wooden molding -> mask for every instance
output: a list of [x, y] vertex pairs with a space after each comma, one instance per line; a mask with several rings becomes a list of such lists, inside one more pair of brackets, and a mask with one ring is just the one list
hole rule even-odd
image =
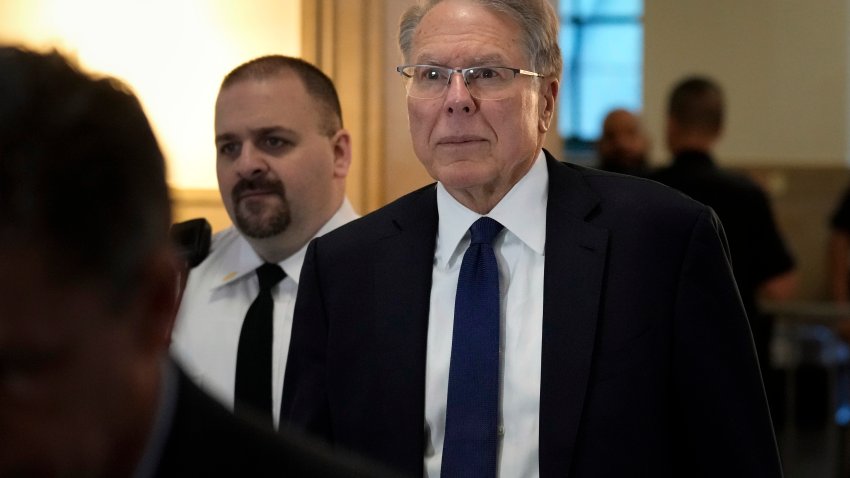
[[343, 113], [343, 123], [352, 136], [352, 163], [347, 182], [347, 194], [357, 211], [365, 213], [384, 205], [384, 156], [383, 141], [384, 119], [382, 98], [383, 84], [382, 29], [375, 26], [383, 23], [383, 0], [303, 0], [302, 5], [302, 57], [316, 65], [333, 79], [339, 94]]
[[172, 188], [171, 193], [172, 200], [173, 218], [174, 222], [178, 222], [199, 217], [204, 217], [211, 223], [214, 232], [230, 226], [231, 222], [224, 207], [218, 190], [214, 189], [182, 189]]

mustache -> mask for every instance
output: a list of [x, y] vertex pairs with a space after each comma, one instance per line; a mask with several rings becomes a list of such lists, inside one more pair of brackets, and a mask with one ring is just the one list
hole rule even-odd
[[255, 179], [242, 179], [232, 189], [231, 194], [234, 202], [238, 201], [243, 194], [260, 191], [266, 193], [273, 193], [285, 198], [285, 188], [281, 180], [272, 180], [265, 178], [257, 178]]

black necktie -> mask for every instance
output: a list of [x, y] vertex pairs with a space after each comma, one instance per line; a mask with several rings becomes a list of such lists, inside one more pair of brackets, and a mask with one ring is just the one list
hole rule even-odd
[[499, 270], [491, 242], [504, 226], [491, 218], [482, 217], [471, 226], [471, 242], [463, 257], [457, 285], [446, 412], [446, 426], [442, 457], [441, 476], [454, 477], [497, 477], [498, 430], [500, 309]]
[[274, 302], [270, 290], [285, 278], [286, 274], [278, 264], [265, 263], [256, 270], [259, 281], [259, 293], [249, 308], [242, 325], [237, 352], [235, 383], [235, 414], [266, 420], [273, 427], [272, 402], [272, 352], [273, 330], [273, 312]]

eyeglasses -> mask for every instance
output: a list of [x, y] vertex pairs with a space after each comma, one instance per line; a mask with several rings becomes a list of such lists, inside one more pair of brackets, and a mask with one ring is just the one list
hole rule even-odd
[[482, 67], [454, 68], [429, 65], [403, 65], [395, 68], [402, 76], [408, 96], [419, 99], [433, 99], [442, 97], [446, 92], [450, 84], [452, 75], [456, 73], [460, 74], [471, 96], [480, 100], [495, 100], [507, 98], [512, 93], [511, 86], [518, 75], [543, 78], [541, 74], [527, 70], [505, 67]]

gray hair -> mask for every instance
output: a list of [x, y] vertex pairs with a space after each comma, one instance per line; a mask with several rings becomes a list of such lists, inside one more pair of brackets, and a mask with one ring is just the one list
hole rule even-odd
[[[506, 14], [518, 24], [523, 34], [523, 44], [531, 63], [529, 68], [548, 77], [560, 78], [562, 70], [562, 59], [558, 39], [558, 30], [559, 22], [557, 14], [548, 0], [470, 0], [494, 11]], [[442, 0], [420, 0], [419, 4], [411, 7], [402, 15], [399, 28], [399, 46], [406, 62], [409, 62], [416, 30], [423, 17]]]

